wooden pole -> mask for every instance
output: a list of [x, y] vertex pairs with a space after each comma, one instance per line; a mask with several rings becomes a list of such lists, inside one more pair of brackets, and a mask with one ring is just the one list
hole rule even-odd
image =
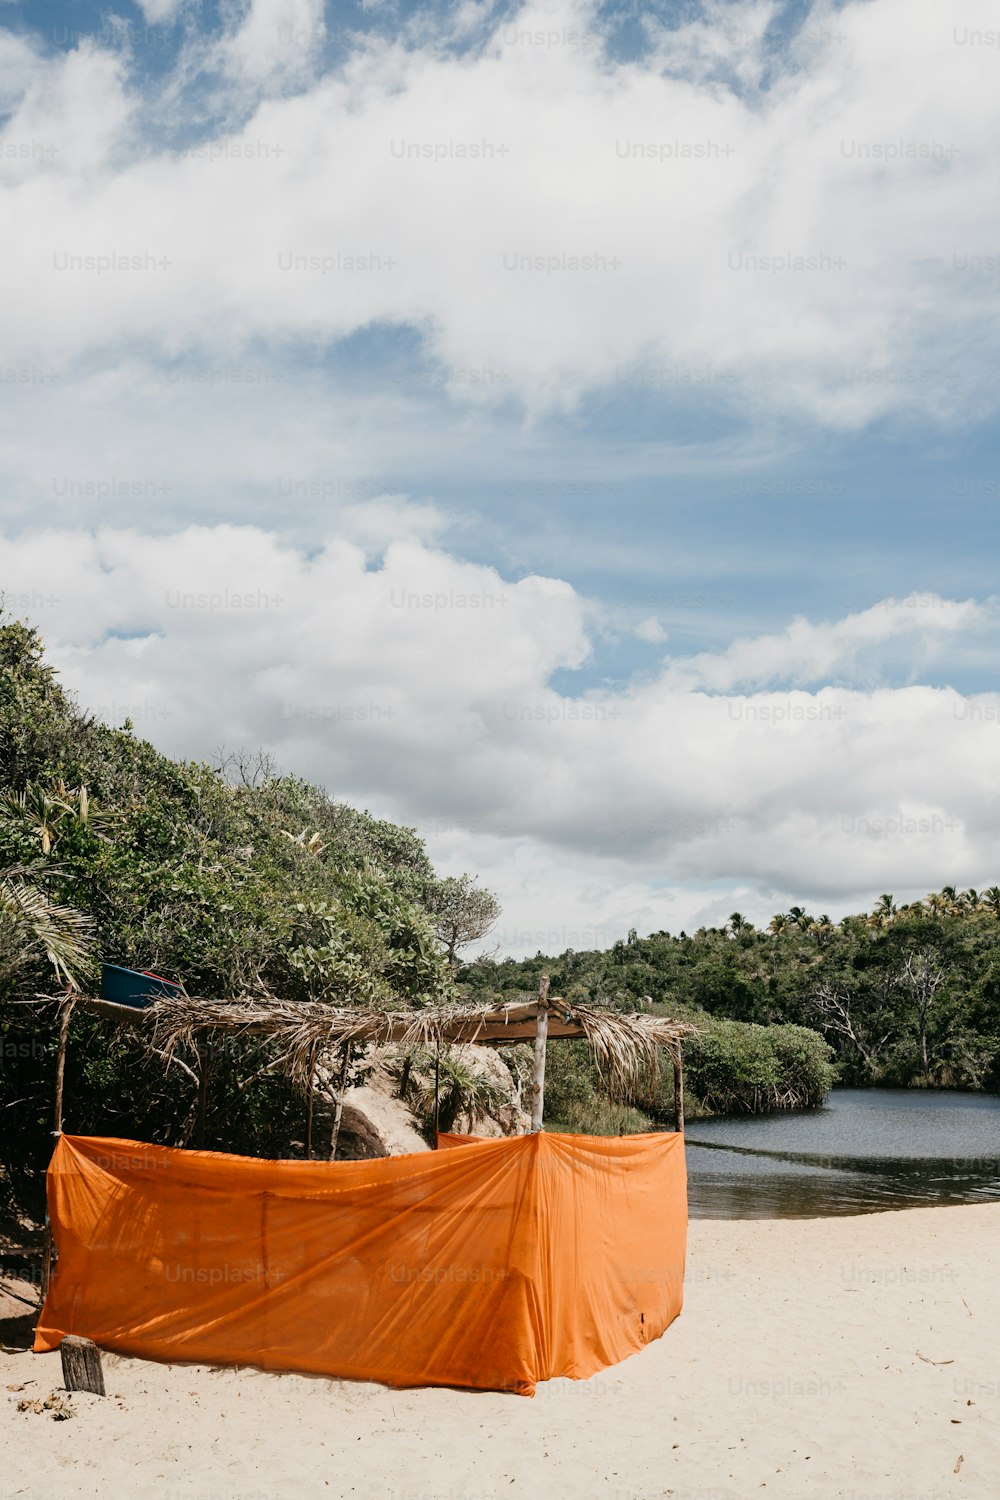
[[[62, 1135], [65, 1067], [68, 1042], [68, 1032], [75, 999], [69, 998], [62, 1004], [60, 1012], [60, 1026], [56, 1066], [53, 1135], [57, 1140]], [[41, 1293], [42, 1301], [47, 1297], [52, 1265], [53, 1243], [51, 1224], [46, 1205]]]
[[435, 1152], [438, 1147], [438, 1122], [441, 1117], [441, 1037], [438, 1037], [438, 1043], [435, 1048]]
[[315, 1061], [318, 1044], [314, 1043], [310, 1051], [308, 1084], [307, 1089], [307, 1098], [308, 1102], [305, 1153], [307, 1161], [312, 1159], [312, 1140], [313, 1122]]
[[199, 1085], [197, 1125], [198, 1149], [204, 1149], [205, 1141], [205, 1131], [207, 1108], [207, 1095], [209, 1064], [209, 1059], [203, 1042], [200, 1054]]
[[543, 1129], [545, 1068], [548, 1025], [548, 995], [550, 983], [549, 975], [540, 977], [536, 1013], [536, 1030], [534, 1046], [534, 1062], [532, 1084], [532, 1111], [531, 1128], [533, 1134]]
[[75, 1001], [71, 997], [62, 1004], [60, 1016], [60, 1029], [57, 1058], [55, 1088], [54, 1125], [53, 1134], [58, 1138], [63, 1132], [63, 1113], [64, 1081], [69, 1025]]
[[100, 1356], [100, 1351], [94, 1343], [88, 1339], [70, 1335], [62, 1339], [60, 1347], [64, 1388], [69, 1391], [86, 1391], [102, 1397], [106, 1395]]
[[684, 1134], [684, 1094], [683, 1071], [683, 1046], [679, 1041], [674, 1062], [674, 1097], [675, 1131]]
[[343, 1059], [340, 1080], [337, 1095], [334, 1120], [331, 1139], [330, 1160], [335, 1160], [341, 1126], [350, 1057], [350, 1044], [346, 1043], [343, 1048], [342, 1055]]

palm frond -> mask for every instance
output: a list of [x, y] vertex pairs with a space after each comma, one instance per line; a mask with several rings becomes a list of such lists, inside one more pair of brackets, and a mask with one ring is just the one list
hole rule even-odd
[[79, 977], [90, 961], [93, 930], [91, 919], [75, 908], [54, 902], [41, 888], [15, 869], [6, 871], [0, 878], [0, 912], [25, 932], [26, 937], [43, 948], [59, 979], [74, 990], [80, 990]]

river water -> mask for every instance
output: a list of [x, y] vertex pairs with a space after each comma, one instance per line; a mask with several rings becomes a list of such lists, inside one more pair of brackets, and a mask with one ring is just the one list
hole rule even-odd
[[820, 1110], [787, 1112], [764, 1116], [689, 1121], [686, 1134], [690, 1216], [704, 1218], [810, 1218], [944, 1204], [976, 1203], [1000, 1198], [1000, 1096], [946, 1091], [836, 1089]]

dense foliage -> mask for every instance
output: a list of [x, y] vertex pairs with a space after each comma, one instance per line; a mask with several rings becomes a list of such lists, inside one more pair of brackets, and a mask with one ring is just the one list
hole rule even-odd
[[[26, 997], [59, 992], [66, 981], [97, 994], [100, 959], [183, 980], [189, 993], [225, 998], [248, 993], [379, 1006], [424, 1005], [456, 999], [455, 949], [489, 924], [492, 898], [467, 879], [438, 881], [417, 834], [330, 800], [319, 788], [277, 772], [266, 756], [229, 755], [214, 765], [170, 761], [127, 727], [115, 730], [80, 714], [61, 688], [33, 631], [17, 622], [0, 622], [0, 1118], [7, 1170], [38, 1170], [51, 1146], [52, 1018], [18, 1003]], [[144, 1058], [115, 1032], [79, 1012], [75, 1013], [65, 1115], [75, 1130], [126, 1134], [177, 1143], [190, 1137], [197, 1103], [196, 1068]], [[266, 1048], [231, 1043], [216, 1049], [206, 1144], [282, 1155], [302, 1133], [302, 1102], [267, 1067]]]
[[[611, 949], [475, 964], [468, 980], [489, 990], [522, 993], [533, 990], [541, 973], [550, 973], [554, 992], [580, 998], [605, 998], [627, 1010], [641, 1007], [645, 998], [674, 1015], [702, 1020], [704, 1040], [689, 1050], [693, 1089], [715, 1108], [747, 1109], [756, 1092], [776, 1103], [793, 1081], [813, 1096], [823, 1086], [822, 1055], [814, 1050], [817, 1031], [833, 1046], [840, 1081], [856, 1085], [995, 1088], [1000, 1084], [1000, 889], [958, 892], [947, 887], [921, 901], [897, 908], [890, 895], [882, 895], [871, 913], [848, 916], [837, 925], [799, 909], [777, 915], [763, 932], [735, 912], [725, 927], [674, 936], [664, 931], [639, 939], [634, 932]], [[736, 1069], [739, 1101], [723, 1074]], [[746, 1023], [743, 1027], [721, 1026], [722, 1021]]]
[[[872, 911], [835, 924], [794, 907], [760, 932], [736, 912], [724, 928], [622, 939], [606, 951], [463, 964], [457, 950], [486, 933], [500, 909], [468, 876], [437, 880], [418, 834], [333, 801], [319, 788], [279, 772], [265, 754], [220, 756], [216, 765], [171, 761], [125, 726], [112, 729], [80, 713], [61, 688], [30, 627], [0, 619], [0, 1164], [29, 1180], [45, 1164], [50, 1147], [53, 1019], [19, 1002], [70, 985], [96, 990], [99, 958], [184, 980], [189, 993], [226, 998], [247, 993], [378, 1006], [431, 1004], [471, 997], [499, 1001], [533, 993], [543, 972], [556, 993], [631, 1010], [645, 1008], [697, 1020], [701, 1033], [688, 1047], [690, 1110], [736, 1112], [816, 1104], [827, 1094], [837, 1066], [844, 1082], [983, 1088], [1000, 1082], [1000, 890], [938, 893], [899, 910], [888, 895]], [[168, 1066], [78, 1010], [73, 1020], [65, 1115], [73, 1130], [185, 1143], [194, 1132], [201, 1061], [213, 1074], [204, 1144], [253, 1153], [293, 1154], [302, 1147], [303, 1102], [271, 1068], [266, 1044], [226, 1041], [208, 1058], [177, 1058]], [[604, 1132], [645, 1128], [670, 1118], [671, 1069], [629, 1100], [610, 1100], [582, 1044], [550, 1048], [547, 1117], [553, 1125]], [[485, 1109], [489, 1087], [446, 1061], [447, 1111]]]

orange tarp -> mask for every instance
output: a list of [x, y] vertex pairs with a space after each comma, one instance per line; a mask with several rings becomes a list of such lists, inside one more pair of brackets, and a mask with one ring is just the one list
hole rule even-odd
[[35, 1350], [52, 1350], [67, 1333], [81, 1335], [110, 1350], [155, 1359], [247, 1364], [403, 1385], [444, 1385], [532, 1392], [537, 1381], [555, 1376], [584, 1378], [626, 1357], [662, 1334], [681, 1309], [687, 1217], [683, 1137], [668, 1133], [615, 1138], [543, 1134], [462, 1143], [461, 1149], [358, 1162], [274, 1161], [159, 1147], [114, 1139], [61, 1136], [48, 1175], [49, 1209], [58, 1261], [37, 1329]]

